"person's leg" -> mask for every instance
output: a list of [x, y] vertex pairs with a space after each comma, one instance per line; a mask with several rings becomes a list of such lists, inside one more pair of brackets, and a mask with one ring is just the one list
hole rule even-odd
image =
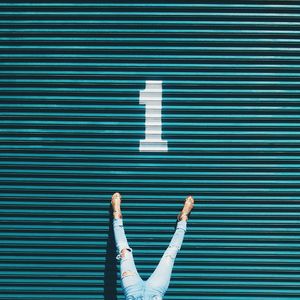
[[114, 232], [116, 247], [118, 251], [117, 259], [120, 260], [120, 265], [121, 283], [126, 297], [134, 293], [140, 289], [143, 282], [137, 271], [134, 261], [132, 250], [129, 246], [125, 233], [120, 205], [121, 201], [121, 197], [119, 193], [115, 193], [112, 197], [112, 205], [114, 218], [113, 223]]
[[185, 233], [186, 232], [188, 216], [193, 206], [194, 201], [192, 197], [187, 197], [185, 203], [184, 207], [181, 212], [178, 216], [178, 220], [175, 232], [168, 247], [165, 251], [160, 261], [155, 270], [149, 278], [146, 283], [147, 287], [160, 293], [162, 297], [165, 293], [169, 285], [174, 262], [178, 252], [181, 248]]
[[175, 259], [179, 250], [180, 250], [186, 229], [187, 221], [182, 220], [177, 223], [177, 227], [175, 232], [168, 247], [165, 251], [160, 261], [155, 270], [152, 274], [147, 281], [147, 286], [154, 290], [158, 291], [163, 297], [169, 285], [170, 280], [173, 267]]

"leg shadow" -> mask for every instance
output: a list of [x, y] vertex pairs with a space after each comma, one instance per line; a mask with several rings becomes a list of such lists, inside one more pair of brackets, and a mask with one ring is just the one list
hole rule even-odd
[[112, 212], [111, 208], [110, 207], [109, 218], [109, 227], [108, 238], [107, 242], [106, 251], [104, 275], [104, 300], [117, 300], [117, 263], [115, 247], [114, 235], [112, 221], [113, 221]]

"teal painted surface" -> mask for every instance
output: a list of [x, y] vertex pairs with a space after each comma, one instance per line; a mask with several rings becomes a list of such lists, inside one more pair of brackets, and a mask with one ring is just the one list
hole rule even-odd
[[[1, 161], [0, 194], [1, 207], [0, 230], [0, 299], [118, 299], [123, 299], [115, 263], [111, 229], [109, 225], [109, 201], [112, 193], [119, 190], [123, 195], [123, 213], [129, 241], [135, 252], [137, 266], [143, 278], [147, 278], [154, 269], [171, 237], [177, 214], [186, 195], [193, 194], [198, 204], [192, 214], [184, 243], [175, 265], [172, 281], [165, 299], [182, 300], [287, 300], [300, 298], [300, 275], [299, 210], [300, 206], [299, 165], [300, 158], [299, 45], [300, 6], [298, 1], [209, 1], [196, 3], [145, 1], [56, 2], [2, 1], [0, 5], [0, 100], [1, 112], [0, 157]], [[145, 80], [163, 80], [163, 139], [168, 140], [169, 153], [138, 153], [139, 140], [144, 138], [144, 107], [139, 104], [139, 91], [145, 88]]]

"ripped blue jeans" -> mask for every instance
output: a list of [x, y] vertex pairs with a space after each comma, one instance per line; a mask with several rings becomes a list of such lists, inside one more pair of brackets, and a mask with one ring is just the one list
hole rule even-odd
[[120, 266], [121, 282], [124, 293], [127, 300], [161, 300], [168, 288], [175, 259], [177, 254], [181, 247], [186, 229], [187, 225], [187, 222], [183, 220], [177, 222], [176, 230], [167, 249], [165, 251], [159, 263], [153, 273], [146, 281], [142, 280], [137, 271], [134, 261], [132, 250], [128, 244], [123, 225], [123, 219], [113, 219], [113, 224], [115, 240], [118, 253], [117, 257], [120, 261]]

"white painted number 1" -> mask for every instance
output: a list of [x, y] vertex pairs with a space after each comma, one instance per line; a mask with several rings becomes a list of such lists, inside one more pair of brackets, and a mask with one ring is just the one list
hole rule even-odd
[[162, 107], [162, 81], [147, 80], [146, 83], [145, 89], [140, 91], [139, 102], [141, 104], [145, 104], [145, 140], [140, 140], [139, 151], [142, 152], [168, 152], [168, 145], [167, 141], [162, 140], [162, 113], [161, 115]]

